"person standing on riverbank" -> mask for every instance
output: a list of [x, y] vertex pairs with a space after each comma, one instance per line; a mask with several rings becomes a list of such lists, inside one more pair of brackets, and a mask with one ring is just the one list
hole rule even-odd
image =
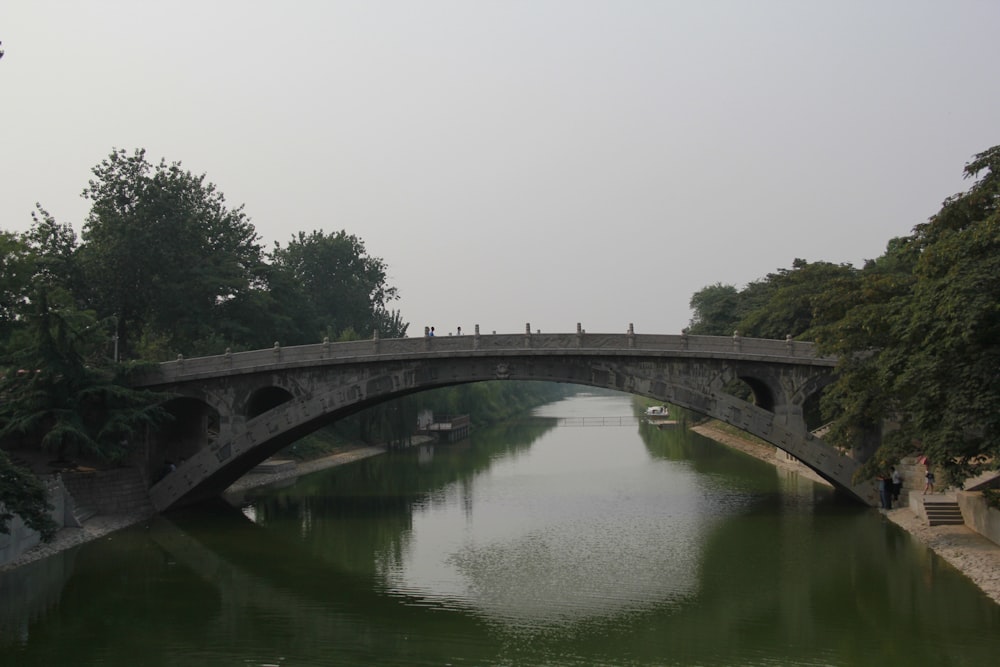
[[893, 466], [891, 475], [893, 500], [898, 502], [902, 486], [902, 478], [898, 469]]
[[882, 473], [877, 478], [878, 484], [878, 488], [882, 509], [888, 510], [892, 509], [892, 482], [891, 478]]
[[926, 482], [924, 491], [922, 495], [934, 494], [935, 476], [929, 465], [928, 465], [926, 470], [925, 477]]

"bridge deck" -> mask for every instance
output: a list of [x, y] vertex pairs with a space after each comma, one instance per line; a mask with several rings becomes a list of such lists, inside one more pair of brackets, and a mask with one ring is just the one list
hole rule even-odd
[[744, 338], [740, 337], [636, 334], [530, 334], [526, 333], [390, 339], [374, 338], [370, 340], [283, 347], [276, 343], [273, 348], [186, 359], [180, 356], [176, 361], [160, 363], [156, 369], [138, 374], [134, 382], [135, 386], [147, 386], [192, 379], [257, 372], [265, 368], [282, 368], [363, 362], [379, 358], [405, 359], [428, 356], [461, 357], [507, 355], [530, 356], [627, 354], [631, 356], [713, 358], [834, 367], [838, 358], [819, 356], [813, 343], [797, 341]]

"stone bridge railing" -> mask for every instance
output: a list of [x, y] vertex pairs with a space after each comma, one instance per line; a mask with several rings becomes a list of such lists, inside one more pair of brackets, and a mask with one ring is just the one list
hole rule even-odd
[[147, 386], [212, 377], [258, 372], [267, 368], [289, 368], [364, 361], [376, 357], [460, 356], [493, 355], [500, 353], [553, 355], [562, 350], [575, 355], [592, 353], [602, 355], [616, 351], [635, 356], [673, 356], [766, 361], [776, 363], [832, 367], [836, 365], [837, 358], [820, 356], [812, 343], [798, 341], [719, 336], [643, 334], [628, 333], [622, 334], [592, 334], [584, 332], [546, 334], [526, 332], [522, 334], [481, 334], [468, 335], [389, 339], [372, 338], [368, 340], [283, 347], [276, 343], [273, 348], [188, 359], [180, 357], [175, 361], [161, 363], [155, 370], [137, 375], [134, 381], [135, 386]]

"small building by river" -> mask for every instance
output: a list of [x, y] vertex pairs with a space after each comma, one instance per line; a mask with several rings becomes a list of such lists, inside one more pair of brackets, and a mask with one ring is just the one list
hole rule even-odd
[[439, 442], [455, 442], [469, 437], [471, 422], [469, 415], [447, 415], [435, 416], [431, 410], [423, 410], [417, 416], [417, 435], [429, 435]]

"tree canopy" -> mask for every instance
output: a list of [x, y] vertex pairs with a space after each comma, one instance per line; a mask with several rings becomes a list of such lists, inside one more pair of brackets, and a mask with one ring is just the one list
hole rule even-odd
[[922, 454], [943, 470], [951, 483], [961, 483], [985, 468], [1000, 466], [1000, 299], [1000, 151], [999, 145], [975, 156], [965, 167], [965, 176], [974, 182], [967, 191], [949, 197], [927, 222], [916, 225], [910, 235], [889, 240], [884, 254], [857, 269], [849, 265], [795, 259], [791, 269], [781, 269], [741, 289], [716, 283], [693, 295], [691, 333], [729, 335], [734, 329], [747, 336], [781, 338], [787, 335], [817, 342], [824, 353], [841, 356], [836, 381], [826, 390], [821, 406], [830, 426], [827, 439], [844, 448], [863, 452], [872, 433], [884, 433], [861, 473], [870, 477], [884, 472], [904, 455]]
[[223, 304], [250, 291], [262, 269], [263, 255], [255, 229], [241, 208], [229, 209], [222, 194], [204, 178], [182, 169], [180, 163], [151, 165], [140, 148], [131, 155], [118, 149], [93, 169], [94, 176], [82, 194], [93, 203], [82, 233], [84, 244], [79, 248], [89, 303], [102, 314], [117, 317], [120, 346], [125, 353], [140, 352], [140, 338], [167, 341], [170, 346], [197, 350], [215, 338]]
[[[844, 355], [844, 366], [827, 400], [827, 410], [835, 418], [833, 435], [847, 441], [874, 424], [892, 424], [866, 470], [867, 475], [906, 454], [921, 453], [943, 468], [952, 483], [960, 483], [983, 469], [1000, 465], [1000, 294], [1000, 149], [999, 145], [979, 154], [965, 166], [965, 176], [975, 181], [968, 191], [946, 198], [939, 212], [914, 228], [912, 235], [889, 242], [885, 255], [865, 265], [856, 288], [849, 294], [855, 305], [841, 318], [816, 332], [823, 350]], [[844, 298], [833, 292], [830, 300]]]
[[284, 248], [277, 242], [271, 255], [272, 265], [287, 277], [286, 282], [299, 291], [300, 297], [296, 301], [300, 315], [305, 315], [305, 326], [314, 341], [317, 336], [337, 340], [350, 330], [367, 337], [378, 331], [382, 337], [400, 337], [405, 334], [406, 326], [388, 311], [388, 303], [397, 298], [397, 290], [386, 283], [386, 265], [381, 259], [367, 255], [363, 241], [343, 230], [327, 234], [315, 230], [308, 234], [299, 231]]
[[704, 288], [693, 294], [690, 305], [694, 313], [688, 331], [693, 334], [706, 335], [731, 335], [735, 332], [745, 336], [780, 339], [789, 336], [796, 338], [809, 338], [813, 327], [841, 316], [846, 304], [836, 307], [836, 303], [825, 300], [830, 289], [848, 289], [856, 277], [856, 270], [849, 265], [824, 262], [811, 263], [803, 259], [795, 258], [791, 269], [781, 269], [749, 284], [741, 290], [732, 285], [715, 284]]
[[[128, 455], [138, 429], [166, 418], [157, 406], [165, 397], [132, 390], [123, 375], [135, 364], [242, 349], [264, 348], [276, 341], [288, 345], [373, 335], [404, 336], [407, 328], [399, 312], [388, 309], [398, 292], [387, 283], [385, 262], [367, 254], [362, 240], [346, 232], [297, 234], [285, 248], [277, 244], [272, 254], [264, 253], [255, 229], [242, 207], [230, 208], [221, 192], [203, 176], [183, 169], [180, 162], [148, 162], [145, 151], [114, 150], [92, 170], [92, 176], [81, 195], [92, 203], [79, 240], [71, 225], [61, 223], [38, 205], [29, 232], [18, 234], [0, 230], [0, 447], [40, 447], [58, 458], [76, 453], [114, 462]], [[46, 531], [44, 493], [28, 482], [30, 477], [5, 454], [0, 461], [0, 529], [5, 529], [11, 511]]]
[[40, 533], [44, 541], [50, 540], [54, 535], [57, 528], [56, 524], [49, 514], [52, 509], [45, 488], [40, 479], [24, 466], [17, 465], [4, 450], [0, 449], [0, 534], [10, 534], [9, 523], [16, 515], [20, 516], [26, 525]]

